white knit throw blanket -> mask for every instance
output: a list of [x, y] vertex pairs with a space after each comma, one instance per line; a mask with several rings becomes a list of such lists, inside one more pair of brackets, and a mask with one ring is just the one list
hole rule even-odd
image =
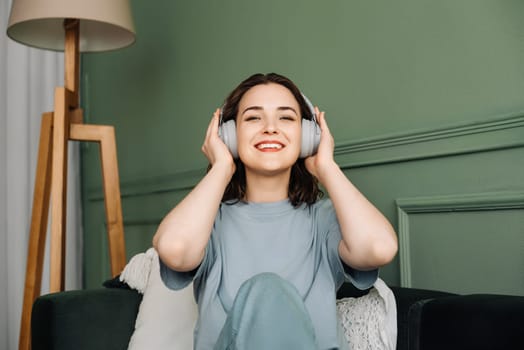
[[347, 341], [351, 350], [392, 350], [396, 349], [397, 334], [397, 320], [396, 303], [392, 292], [383, 281], [379, 277], [370, 292], [362, 297], [354, 298], [346, 298], [337, 300], [337, 313]]

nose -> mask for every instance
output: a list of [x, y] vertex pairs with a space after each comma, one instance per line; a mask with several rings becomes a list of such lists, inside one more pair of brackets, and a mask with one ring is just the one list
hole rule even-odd
[[275, 121], [274, 122], [273, 118], [267, 118], [264, 127], [264, 133], [267, 134], [274, 134], [278, 133], [278, 128]]

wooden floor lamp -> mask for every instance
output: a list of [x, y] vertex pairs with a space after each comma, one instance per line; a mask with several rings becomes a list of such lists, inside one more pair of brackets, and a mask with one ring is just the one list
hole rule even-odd
[[51, 208], [50, 263], [50, 293], [64, 290], [65, 263], [66, 191], [68, 140], [98, 142], [100, 146], [111, 270], [113, 277], [121, 272], [126, 263], [122, 214], [114, 128], [110, 126], [84, 124], [82, 111], [79, 107], [79, 52], [104, 51], [128, 46], [135, 41], [134, 27], [128, 0], [13, 0], [7, 34], [12, 39], [29, 46], [64, 52], [65, 74], [65, 86], [55, 88], [54, 111], [42, 114], [42, 118], [32, 211], [19, 342], [19, 349], [30, 349], [31, 308], [34, 300], [40, 295], [49, 206]]

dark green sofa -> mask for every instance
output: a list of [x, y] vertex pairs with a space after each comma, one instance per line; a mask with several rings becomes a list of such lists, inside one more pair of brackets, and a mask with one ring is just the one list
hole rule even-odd
[[[486, 294], [458, 295], [436, 291], [395, 287], [391, 287], [397, 303], [398, 338], [397, 350], [439, 350], [472, 349], [476, 350], [499, 349], [524, 349], [524, 297]], [[134, 328], [134, 324], [142, 296], [135, 291], [115, 283], [108, 283], [109, 288], [104, 288], [93, 290], [71, 291], [45, 295], [38, 298], [33, 306], [32, 321], [32, 350], [53, 349], [126, 349]], [[361, 296], [367, 292], [358, 290], [346, 283], [338, 292], [337, 298]]]

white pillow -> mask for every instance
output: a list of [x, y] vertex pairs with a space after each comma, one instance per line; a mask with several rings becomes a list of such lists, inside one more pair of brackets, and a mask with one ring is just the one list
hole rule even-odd
[[[140, 267], [136, 268], [137, 263], [148, 268], [150, 263], [150, 272], [143, 293], [143, 299], [140, 305], [135, 325], [135, 330], [131, 338], [128, 348], [130, 350], [148, 350], [152, 349], [159, 350], [188, 350], [193, 349], [193, 333], [198, 314], [197, 305], [194, 298], [192, 283], [184, 289], [176, 291], [168, 289], [161, 280], [158, 256], [152, 247], [141, 259], [132, 259], [122, 274], [121, 279], [125, 281], [132, 280], [129, 270], [140, 271]], [[134, 288], [131, 282], [130, 286]]]

